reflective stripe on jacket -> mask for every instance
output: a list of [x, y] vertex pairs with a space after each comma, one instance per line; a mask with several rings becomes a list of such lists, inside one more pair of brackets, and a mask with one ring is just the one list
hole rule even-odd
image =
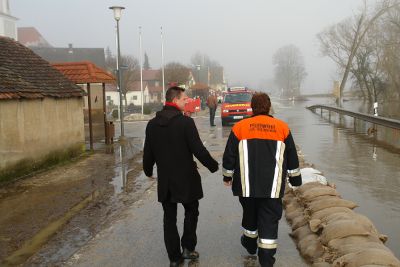
[[234, 125], [228, 139], [223, 158], [223, 168], [224, 180], [229, 180], [229, 176], [233, 178], [232, 188], [234, 195], [246, 197], [269, 198], [280, 198], [284, 195], [285, 181], [286, 177], [289, 176], [289, 182], [294, 186], [299, 186], [302, 182], [296, 148], [290, 131], [286, 123], [267, 115], [258, 115], [247, 119], [242, 120]]

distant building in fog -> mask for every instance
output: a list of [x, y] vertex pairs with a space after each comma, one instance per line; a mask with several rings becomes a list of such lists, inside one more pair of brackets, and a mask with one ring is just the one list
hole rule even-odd
[[51, 47], [51, 46], [47, 41], [40, 33], [36, 28], [32, 27], [18, 27], [18, 41], [25, 46], [30, 48], [31, 47]]

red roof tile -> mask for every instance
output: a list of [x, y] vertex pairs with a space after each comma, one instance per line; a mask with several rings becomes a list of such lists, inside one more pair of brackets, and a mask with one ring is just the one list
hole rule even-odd
[[92, 63], [87, 61], [81, 62], [57, 63], [53, 63], [52, 66], [59, 70], [63, 74], [72, 81], [77, 84], [94, 83], [115, 83], [115, 77], [111, 74], [103, 70]]

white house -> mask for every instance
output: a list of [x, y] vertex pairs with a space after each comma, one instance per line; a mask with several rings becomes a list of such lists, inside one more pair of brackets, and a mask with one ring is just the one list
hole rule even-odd
[[18, 19], [10, 14], [10, 10], [9, 1], [7, 0], [0, 0], [0, 36], [3, 36], [12, 38], [17, 41], [17, 30], [16, 23]]
[[[127, 100], [126, 104], [128, 105], [132, 104], [136, 106], [141, 106], [142, 101], [141, 100], [141, 91], [140, 82], [136, 81], [128, 85], [128, 91], [126, 95]], [[108, 107], [114, 105], [119, 106], [119, 93], [115, 85], [106, 85], [106, 103]], [[152, 95], [147, 82], [143, 82], [143, 92], [144, 104], [156, 101], [156, 97]], [[125, 105], [125, 99], [123, 99], [123, 105]]]

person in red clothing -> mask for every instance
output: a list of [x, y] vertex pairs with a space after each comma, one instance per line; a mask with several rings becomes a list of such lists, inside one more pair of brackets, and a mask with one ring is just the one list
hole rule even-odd
[[[193, 155], [212, 172], [217, 172], [219, 163], [213, 159], [201, 141], [195, 124], [192, 118], [182, 115], [188, 97], [185, 93], [183, 88], [177, 87], [170, 87], [166, 93], [166, 103], [162, 110], [156, 113], [156, 117], [150, 120], [147, 126], [143, 156], [143, 170], [148, 177], [152, 176], [155, 163], [157, 167], [158, 181], [158, 201], [162, 203], [164, 214], [164, 239], [171, 266], [180, 266], [184, 259], [195, 259], [199, 257], [199, 253], [195, 251], [197, 240], [196, 231], [199, 212], [199, 201], [203, 196], [201, 180], [196, 163], [193, 159]], [[184, 205], [185, 214], [183, 234], [181, 240], [179, 235], [176, 223], [177, 217], [177, 203]]]
[[232, 186], [233, 195], [238, 196], [243, 209], [242, 225], [243, 229], [243, 234], [241, 238], [241, 243], [251, 255], [258, 251], [259, 261], [262, 267], [270, 267], [274, 265], [277, 246], [278, 225], [282, 215], [282, 199], [285, 188], [286, 177], [289, 176], [289, 183], [293, 186], [300, 186], [302, 181], [296, 147], [287, 124], [269, 115], [271, 104], [269, 96], [264, 93], [257, 93], [252, 96], [251, 105], [254, 116], [242, 120], [234, 125], [227, 142], [223, 157], [223, 180], [226, 186]]

